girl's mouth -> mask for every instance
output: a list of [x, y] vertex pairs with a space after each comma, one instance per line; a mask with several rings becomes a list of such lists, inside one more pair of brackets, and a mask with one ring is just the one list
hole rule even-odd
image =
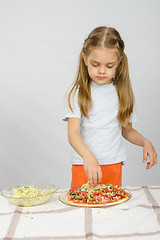
[[96, 77], [100, 80], [106, 79], [105, 78], [105, 77]]

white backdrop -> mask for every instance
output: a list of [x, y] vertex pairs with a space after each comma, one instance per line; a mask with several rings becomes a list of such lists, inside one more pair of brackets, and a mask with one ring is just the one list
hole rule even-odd
[[[70, 148], [67, 138], [67, 123], [62, 121], [64, 108], [63, 104], [65, 92], [74, 79], [77, 69], [78, 57], [84, 40], [93, 28], [103, 25], [115, 27], [120, 33], [126, 44], [126, 53], [129, 60], [130, 74], [135, 95], [138, 120], [134, 127], [152, 141], [158, 154], [160, 154], [159, 142], [160, 130], [159, 122], [160, 118], [160, 93], [160, 63], [159, 59], [160, 53], [160, 0], [154, 0], [98, 0], [66, 0], [0, 0], [0, 190], [8, 185], [36, 181], [42, 181], [54, 183], [62, 188], [69, 188], [71, 179]], [[160, 164], [148, 171], [142, 162], [143, 154], [142, 148], [126, 142], [126, 146], [128, 154], [128, 161], [123, 168], [123, 186], [160, 185], [160, 178], [159, 174]]]

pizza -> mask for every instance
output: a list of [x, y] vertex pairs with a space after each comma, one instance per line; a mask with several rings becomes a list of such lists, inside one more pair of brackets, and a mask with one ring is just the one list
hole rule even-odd
[[118, 204], [123, 202], [131, 198], [131, 194], [128, 192], [123, 188], [116, 185], [108, 184], [98, 184], [98, 185], [94, 187], [90, 187], [89, 182], [79, 187], [74, 189], [70, 189], [67, 193], [65, 199], [68, 204], [76, 206], [95, 206], [93, 207], [100, 206], [108, 206]]

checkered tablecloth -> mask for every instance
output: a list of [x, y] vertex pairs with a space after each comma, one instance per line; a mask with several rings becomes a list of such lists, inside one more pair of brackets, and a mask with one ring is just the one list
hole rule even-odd
[[104, 208], [92, 208], [74, 207], [66, 205], [59, 201], [58, 197], [64, 191], [62, 190], [57, 191], [53, 197], [48, 203], [33, 207], [25, 208], [13, 206], [2, 196], [0, 196], [0, 240], [7, 240], [11, 239], [16, 240], [24, 239], [33, 240], [69, 239], [93, 239], [122, 240], [126, 239], [133, 240], [137, 240], [141, 239], [148, 240], [160, 240], [160, 187], [156, 186], [152, 186], [148, 187], [125, 187], [132, 194], [132, 198], [128, 201], [122, 204]]

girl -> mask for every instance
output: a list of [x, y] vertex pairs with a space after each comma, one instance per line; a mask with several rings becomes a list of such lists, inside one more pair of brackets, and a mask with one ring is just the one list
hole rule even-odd
[[72, 158], [72, 177], [71, 188], [80, 186], [88, 181], [92, 187], [98, 183], [113, 184], [121, 186], [122, 182], [122, 165], [126, 158], [126, 153], [123, 145], [122, 136], [132, 143], [143, 147], [143, 162], [147, 163], [147, 155], [150, 159], [145, 169], [149, 169], [157, 163], [157, 155], [151, 142], [144, 137], [132, 127], [132, 123], [136, 121], [136, 117], [134, 111], [134, 96], [129, 76], [127, 56], [124, 51], [124, 43], [120, 35], [116, 29], [104, 26], [94, 29], [85, 40], [80, 54], [78, 70], [76, 80], [71, 89], [68, 96], [68, 105], [66, 108], [65, 120], [68, 120], [68, 140], [73, 149]]

